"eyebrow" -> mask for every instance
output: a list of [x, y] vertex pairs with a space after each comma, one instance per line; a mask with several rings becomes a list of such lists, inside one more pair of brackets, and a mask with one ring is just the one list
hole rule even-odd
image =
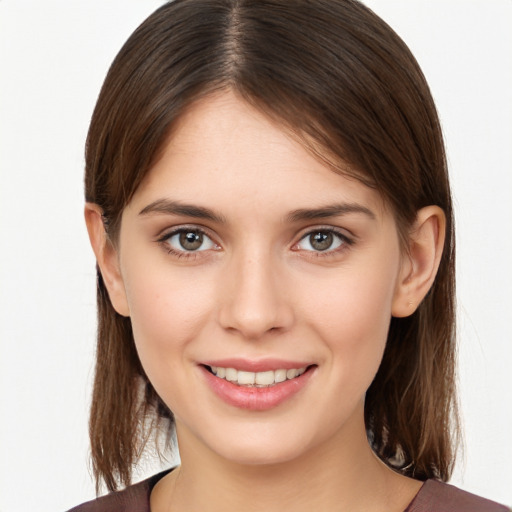
[[166, 199], [159, 199], [144, 207], [138, 214], [142, 216], [158, 213], [173, 215], [178, 215], [200, 219], [210, 220], [217, 223], [224, 224], [226, 223], [226, 219], [222, 216], [207, 208], [195, 205], [187, 204], [172, 200]]
[[[209, 220], [221, 224], [227, 224], [226, 219], [209, 208], [179, 202], [174, 200], [166, 199], [158, 199], [142, 209], [138, 214], [142, 216], [161, 213], [171, 215], [180, 215], [193, 218]], [[315, 208], [311, 208], [297, 209], [290, 212], [286, 217], [287, 222], [294, 222], [314, 220], [345, 215], [353, 213], [363, 214], [375, 221], [376, 215], [367, 207], [354, 203], [341, 203]]]
[[377, 217], [371, 210], [364, 206], [354, 203], [340, 203], [312, 209], [298, 209], [293, 211], [288, 214], [287, 219], [290, 222], [294, 222], [320, 219], [345, 215], [355, 213], [364, 214], [374, 221]]

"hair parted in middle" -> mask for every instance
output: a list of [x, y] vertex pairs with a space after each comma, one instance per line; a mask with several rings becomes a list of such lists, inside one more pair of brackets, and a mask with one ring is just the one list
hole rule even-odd
[[[454, 238], [452, 208], [443, 139], [435, 106], [425, 79], [409, 49], [387, 24], [357, 0], [177, 0], [163, 5], [132, 34], [112, 64], [98, 99], [87, 138], [85, 185], [87, 201], [100, 205], [109, 242], [116, 245], [122, 212], [165, 146], [178, 120], [193, 103], [217, 91], [230, 90], [284, 128], [317, 157], [341, 174], [350, 176], [377, 190], [394, 215], [404, 252], [407, 248], [408, 231], [421, 207], [434, 204], [443, 208], [447, 221], [445, 246], [435, 284], [414, 314], [406, 318], [392, 318], [382, 365], [366, 395], [365, 416], [368, 438], [376, 454], [386, 463], [409, 477], [448, 479], [453, 466], [457, 424], [455, 386]], [[172, 415], [150, 384], [137, 356], [130, 321], [115, 312], [98, 269], [98, 334], [95, 377], [90, 420], [93, 468], [98, 484], [103, 480], [111, 491], [130, 482], [132, 468], [154, 427], [172, 428]]]

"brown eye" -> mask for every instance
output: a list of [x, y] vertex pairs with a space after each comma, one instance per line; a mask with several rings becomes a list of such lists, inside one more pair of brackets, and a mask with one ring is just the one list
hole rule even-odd
[[179, 234], [179, 242], [182, 248], [188, 251], [194, 251], [200, 248], [203, 243], [203, 234], [198, 232], [188, 231], [189, 232], [184, 231]]
[[161, 242], [169, 246], [170, 250], [181, 253], [194, 252], [199, 252], [218, 248], [211, 238], [205, 234], [201, 229], [182, 228], [162, 237]]
[[352, 241], [342, 234], [332, 230], [326, 229], [324, 230], [318, 230], [307, 233], [299, 242], [296, 247], [296, 249], [313, 252], [328, 252], [333, 251], [346, 244], [350, 245]]
[[324, 251], [328, 249], [332, 246], [334, 237], [332, 233], [328, 232], [318, 232], [309, 235], [309, 242], [312, 248], [318, 251]]

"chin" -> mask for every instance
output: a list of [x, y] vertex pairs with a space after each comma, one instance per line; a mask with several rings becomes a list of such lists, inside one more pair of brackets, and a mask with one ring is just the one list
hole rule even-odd
[[[225, 431], [223, 436], [210, 431], [203, 442], [208, 448], [222, 458], [236, 464], [251, 466], [266, 465], [276, 465], [285, 463], [301, 458], [312, 446], [312, 440], [306, 436], [304, 431], [300, 432], [301, 435], [289, 435], [289, 429], [283, 428], [276, 429], [262, 423], [256, 430], [251, 428], [241, 429], [236, 432]], [[294, 434], [300, 434], [297, 430]]]
[[236, 446], [224, 447], [223, 453], [216, 453], [233, 463], [246, 466], [269, 466], [283, 464], [299, 458], [303, 454], [303, 450], [295, 449], [291, 448], [285, 449], [281, 446], [277, 452], [274, 446], [263, 446]]

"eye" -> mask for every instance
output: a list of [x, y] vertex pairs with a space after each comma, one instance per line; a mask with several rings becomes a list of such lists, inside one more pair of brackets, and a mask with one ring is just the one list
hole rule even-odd
[[350, 244], [351, 242], [348, 238], [343, 235], [332, 230], [320, 229], [321, 230], [316, 230], [305, 235], [298, 243], [295, 247], [300, 250], [319, 252], [332, 251], [337, 249], [346, 243]]
[[212, 241], [204, 232], [198, 229], [187, 228], [183, 228], [166, 235], [160, 240], [166, 244], [171, 252], [176, 252], [180, 253], [187, 252], [199, 252], [218, 248], [217, 244]]

